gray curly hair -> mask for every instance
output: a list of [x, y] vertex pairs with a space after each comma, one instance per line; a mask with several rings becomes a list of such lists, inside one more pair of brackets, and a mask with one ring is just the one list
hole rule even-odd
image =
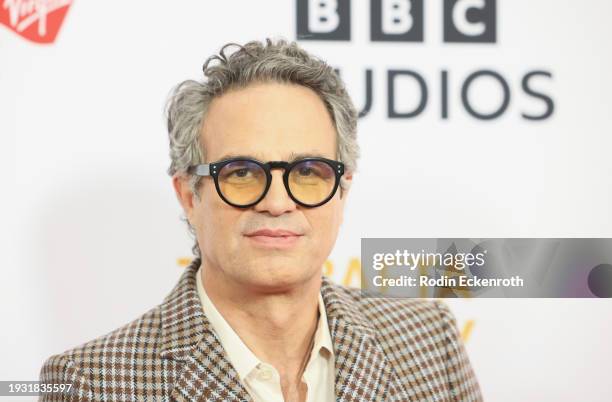
[[[171, 163], [167, 171], [170, 176], [177, 174], [188, 176], [190, 187], [196, 199], [200, 202], [199, 188], [201, 177], [187, 173], [189, 166], [205, 163], [206, 150], [202, 148], [200, 141], [201, 128], [208, 108], [214, 98], [222, 95], [231, 89], [244, 88], [253, 83], [270, 82], [287, 83], [305, 86], [316, 92], [324, 103], [335, 126], [337, 137], [337, 158], [344, 163], [346, 172], [356, 172], [359, 148], [356, 138], [357, 112], [339, 75], [327, 63], [303, 50], [295, 43], [281, 39], [274, 41], [268, 38], [265, 42], [252, 41], [242, 45], [231, 43], [224, 45], [218, 54], [208, 58], [203, 65], [203, 72], [206, 79], [201, 81], [187, 80], [177, 85], [172, 91], [166, 105], [166, 113]], [[186, 217], [182, 217], [195, 241], [192, 251], [198, 257], [202, 257], [195, 235], [195, 230]], [[340, 189], [341, 193], [349, 184], [342, 179]], [[233, 46], [239, 48], [227, 56], [226, 50]]]

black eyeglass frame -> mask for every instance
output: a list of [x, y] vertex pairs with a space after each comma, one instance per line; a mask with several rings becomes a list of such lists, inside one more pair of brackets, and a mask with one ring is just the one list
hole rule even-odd
[[[240, 208], [248, 208], [253, 206], [260, 202], [266, 195], [270, 187], [272, 180], [271, 170], [279, 168], [284, 170], [283, 177], [283, 182], [286, 190], [291, 199], [299, 205], [304, 207], [311, 208], [320, 206], [328, 202], [335, 194], [340, 183], [340, 180], [344, 173], [345, 168], [342, 162], [337, 161], [321, 157], [309, 157], [296, 160], [291, 162], [283, 161], [270, 161], [266, 163], [254, 159], [239, 157], [222, 160], [208, 164], [200, 164], [189, 167], [188, 172], [202, 177], [209, 176], [213, 177], [216, 189], [219, 196], [229, 205]], [[218, 177], [221, 170], [227, 164], [240, 161], [253, 163], [261, 167], [266, 175], [267, 182], [264, 190], [259, 198], [253, 202], [245, 205], [235, 204], [228, 200], [223, 194], [220, 188]], [[316, 204], [307, 204], [300, 201], [293, 195], [289, 187], [289, 172], [297, 165], [308, 161], [324, 162], [332, 168], [335, 174], [335, 182], [332, 190], [329, 196], [322, 201]]]

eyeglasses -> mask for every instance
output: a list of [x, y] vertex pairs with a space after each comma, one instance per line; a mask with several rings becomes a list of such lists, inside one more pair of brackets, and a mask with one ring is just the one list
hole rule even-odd
[[281, 161], [272, 161], [265, 163], [253, 159], [243, 158], [232, 158], [213, 163], [196, 165], [189, 168], [187, 172], [200, 176], [212, 176], [219, 196], [230, 205], [241, 208], [245, 208], [255, 205], [264, 198], [269, 189], [272, 179], [271, 170], [279, 168], [284, 170], [283, 182], [290, 198], [298, 204], [305, 207], [315, 207], [323, 205], [333, 197], [338, 187], [341, 178], [344, 173], [344, 164], [338, 161], [317, 157], [308, 157], [291, 162]]

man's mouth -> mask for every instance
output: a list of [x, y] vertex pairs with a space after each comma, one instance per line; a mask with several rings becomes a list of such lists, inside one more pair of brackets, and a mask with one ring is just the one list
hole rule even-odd
[[260, 229], [246, 234], [244, 235], [258, 246], [274, 248], [288, 248], [292, 247], [299, 242], [300, 238], [304, 235], [288, 230], [280, 229]]

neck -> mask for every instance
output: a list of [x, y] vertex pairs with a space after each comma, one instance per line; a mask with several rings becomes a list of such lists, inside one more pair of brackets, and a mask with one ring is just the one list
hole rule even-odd
[[199, 271], [205, 291], [217, 309], [242, 340], [260, 360], [271, 363], [283, 376], [283, 372], [289, 375], [298, 373], [305, 355], [309, 352], [308, 348], [316, 329], [318, 313], [318, 300], [321, 283], [321, 275], [315, 275], [298, 286], [287, 288], [277, 292], [264, 292], [260, 289], [253, 289], [232, 280], [213, 267], [203, 267]]

